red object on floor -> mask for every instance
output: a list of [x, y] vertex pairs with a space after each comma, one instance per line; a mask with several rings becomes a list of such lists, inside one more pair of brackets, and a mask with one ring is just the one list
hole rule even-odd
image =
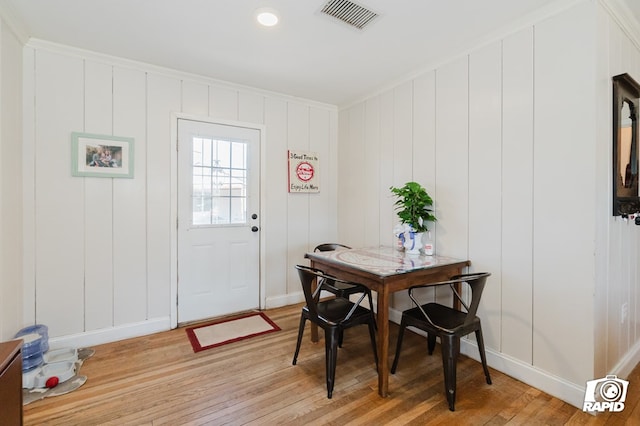
[[59, 381], [59, 379], [57, 376], [53, 376], [49, 378], [48, 378], [45, 384], [46, 387], [48, 388], [52, 388], [58, 385]]

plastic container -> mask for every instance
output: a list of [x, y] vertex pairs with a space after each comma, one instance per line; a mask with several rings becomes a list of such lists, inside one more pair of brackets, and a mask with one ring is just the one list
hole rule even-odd
[[22, 362], [22, 369], [23, 373], [41, 366], [45, 363], [44, 362], [43, 357], [41, 353], [39, 353], [26, 358], [23, 357]]
[[[43, 353], [49, 350], [49, 346], [48, 339], [49, 341], [48, 332], [48, 326], [40, 324], [35, 325], [26, 327], [20, 330], [15, 336], [15, 338], [19, 338], [23, 336], [35, 333], [40, 335], [42, 337], [41, 344], [41, 352]], [[24, 346], [23, 348], [23, 354], [24, 352]]]
[[35, 333], [30, 333], [15, 337], [23, 339], [22, 353], [23, 359], [29, 358], [39, 355], [42, 359], [42, 335]]
[[424, 254], [427, 256], [433, 256], [434, 254], [434, 246], [433, 241], [431, 236], [431, 232], [427, 231], [423, 236]]
[[77, 349], [73, 348], [63, 348], [61, 349], [53, 350], [48, 352], [44, 354], [44, 363], [48, 364], [60, 362], [74, 362], [78, 360]]
[[39, 388], [45, 387], [47, 380], [52, 377], [57, 377], [60, 384], [68, 380], [75, 375], [75, 363], [71, 362], [57, 362], [50, 364], [45, 364], [34, 378], [34, 387]]
[[23, 371], [22, 378], [22, 387], [25, 389], [30, 389], [34, 388], [34, 384], [35, 378], [40, 372], [41, 368], [39, 366], [38, 368], [34, 368], [28, 371]]

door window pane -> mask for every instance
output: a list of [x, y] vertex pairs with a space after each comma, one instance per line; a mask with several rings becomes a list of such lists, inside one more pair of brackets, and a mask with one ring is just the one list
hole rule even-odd
[[247, 145], [246, 141], [235, 141], [224, 139], [193, 137], [193, 162], [192, 166], [193, 174], [192, 204], [193, 208], [192, 224], [199, 225], [245, 224], [247, 220]]

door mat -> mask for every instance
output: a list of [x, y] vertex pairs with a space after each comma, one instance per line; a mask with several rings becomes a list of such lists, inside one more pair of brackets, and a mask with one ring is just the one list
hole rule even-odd
[[186, 328], [186, 332], [193, 348], [194, 352], [197, 352], [231, 343], [280, 330], [280, 328], [263, 313], [258, 312], [195, 326]]
[[80, 369], [84, 361], [94, 355], [95, 351], [90, 348], [80, 348], [78, 351], [78, 359], [75, 363], [75, 375], [54, 387], [50, 388], [37, 388], [29, 389], [23, 388], [23, 406], [45, 398], [57, 396], [69, 393], [79, 388], [87, 381], [87, 377], [79, 374]]

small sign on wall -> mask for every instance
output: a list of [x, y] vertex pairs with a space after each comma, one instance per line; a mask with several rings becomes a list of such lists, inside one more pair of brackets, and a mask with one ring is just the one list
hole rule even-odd
[[316, 153], [293, 151], [289, 150], [288, 154], [289, 180], [289, 187], [288, 191], [291, 193], [315, 193], [319, 192], [319, 179], [318, 177], [319, 163], [318, 155]]

